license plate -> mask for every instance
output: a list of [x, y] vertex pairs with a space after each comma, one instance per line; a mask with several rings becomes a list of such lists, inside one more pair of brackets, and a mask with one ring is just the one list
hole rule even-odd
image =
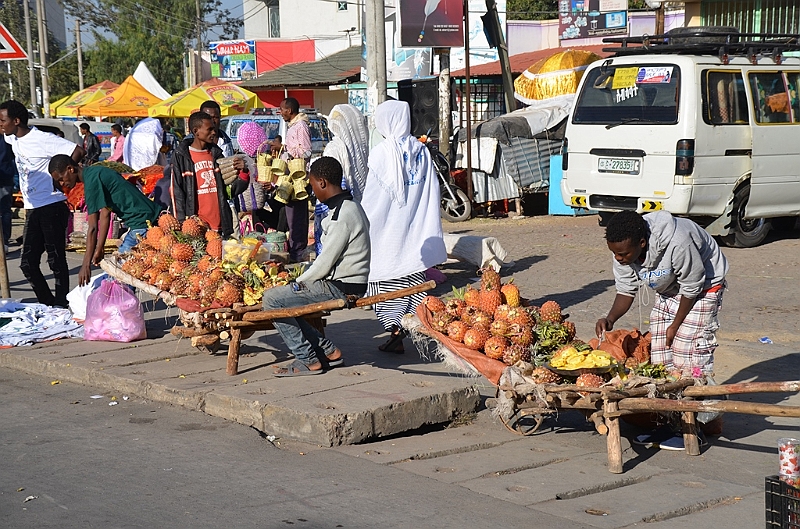
[[640, 173], [640, 160], [635, 159], [613, 158], [600, 158], [598, 161], [598, 170], [601, 172], [606, 172], [624, 174], [630, 174], [635, 175]]

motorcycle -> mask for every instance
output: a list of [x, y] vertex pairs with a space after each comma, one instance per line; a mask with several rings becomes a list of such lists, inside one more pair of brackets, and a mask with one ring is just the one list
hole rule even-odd
[[429, 151], [436, 171], [439, 179], [441, 200], [440, 209], [440, 214], [443, 219], [452, 222], [461, 222], [470, 219], [472, 210], [472, 205], [470, 200], [466, 193], [460, 188], [456, 184], [450, 172], [450, 164], [448, 159], [445, 155], [441, 153], [436, 145], [429, 141], [428, 136], [421, 136], [420, 141], [425, 144]]

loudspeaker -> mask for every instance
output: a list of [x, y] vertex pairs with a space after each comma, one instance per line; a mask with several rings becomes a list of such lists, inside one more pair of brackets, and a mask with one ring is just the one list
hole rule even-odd
[[419, 80], [410, 79], [398, 81], [398, 99], [409, 104], [411, 112], [411, 134], [418, 137], [424, 135], [431, 137], [438, 138], [439, 134], [439, 105], [438, 78]]

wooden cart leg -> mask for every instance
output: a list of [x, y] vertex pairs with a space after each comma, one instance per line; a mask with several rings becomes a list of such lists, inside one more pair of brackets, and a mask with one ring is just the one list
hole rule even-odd
[[700, 455], [700, 450], [697, 432], [696, 417], [696, 412], [681, 412], [681, 419], [684, 443], [685, 451], [687, 455], [694, 456]]
[[623, 472], [622, 450], [621, 445], [621, 438], [619, 426], [619, 417], [615, 416], [618, 409], [618, 403], [607, 399], [604, 403], [605, 421], [608, 429], [607, 436], [608, 469], [611, 473], [620, 474]]
[[231, 331], [228, 353], [227, 364], [226, 370], [227, 374], [232, 376], [238, 374], [239, 351], [241, 340], [241, 330], [238, 328], [233, 328]]

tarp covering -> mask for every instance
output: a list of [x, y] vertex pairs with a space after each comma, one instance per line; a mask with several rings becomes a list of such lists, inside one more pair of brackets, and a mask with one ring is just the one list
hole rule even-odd
[[162, 101], [162, 99], [147, 91], [133, 76], [129, 76], [119, 87], [108, 93], [102, 98], [90, 104], [79, 108], [80, 115], [87, 116], [114, 116], [137, 117], [148, 117], [148, 108]]
[[149, 108], [149, 117], [188, 117], [194, 112], [198, 111], [202, 103], [212, 99], [221, 105], [221, 116], [227, 116], [246, 113], [255, 108], [263, 108], [263, 105], [256, 94], [231, 83], [216, 79], [212, 79], [185, 90]]
[[573, 99], [579, 83], [587, 66], [593, 62], [602, 59], [599, 55], [589, 51], [568, 49], [551, 55], [536, 62], [527, 69], [514, 81], [515, 93], [515, 98], [526, 104], [534, 106], [548, 105], [554, 98], [567, 97]]
[[107, 80], [88, 87], [69, 96], [67, 100], [59, 104], [55, 111], [55, 117], [76, 117], [80, 116], [79, 111], [80, 107], [87, 105], [106, 96], [106, 94], [120, 86], [116, 83]]
[[152, 74], [146, 65], [142, 60], [139, 64], [132, 76], [150, 93], [163, 100], [168, 98], [172, 95], [165, 90]]

